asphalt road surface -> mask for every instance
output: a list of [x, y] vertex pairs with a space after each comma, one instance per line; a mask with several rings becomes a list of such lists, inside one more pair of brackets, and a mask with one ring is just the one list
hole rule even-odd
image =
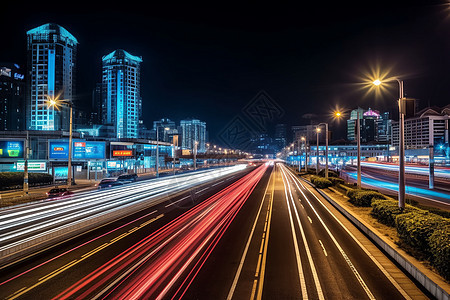
[[148, 208], [85, 233], [0, 269], [0, 299], [245, 299], [423, 299], [427, 297], [409, 279], [376, 248], [334, 210], [310, 187], [298, 179], [284, 165], [267, 163], [189, 189]]

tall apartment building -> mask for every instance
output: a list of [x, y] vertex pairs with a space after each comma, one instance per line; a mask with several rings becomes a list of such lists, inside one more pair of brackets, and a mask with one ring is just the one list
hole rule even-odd
[[206, 152], [206, 123], [196, 119], [189, 119], [187, 120], [181, 120], [180, 123], [182, 138], [182, 143], [181, 145], [182, 149], [194, 150], [194, 143], [198, 141], [197, 150], [198, 153], [202, 153]]
[[155, 137], [156, 137], [156, 133], [158, 130], [158, 137], [159, 141], [168, 142], [172, 142], [172, 136], [178, 134], [177, 128], [175, 122], [167, 118], [164, 118], [153, 122], [153, 129], [155, 133]]
[[347, 139], [350, 141], [356, 141], [356, 124], [359, 111], [360, 127], [360, 134], [362, 143], [374, 142], [389, 142], [391, 134], [391, 121], [393, 121], [389, 119], [389, 113], [387, 112], [381, 114], [379, 111], [373, 110], [369, 108], [367, 111], [361, 108], [359, 108], [352, 111], [350, 117], [347, 121]]
[[[417, 113], [414, 117], [406, 118], [405, 123], [404, 135], [405, 139], [405, 149], [422, 149], [427, 148], [431, 145], [436, 145], [449, 143], [449, 129], [450, 109], [450, 105], [442, 108], [434, 107], [425, 108]], [[392, 142], [393, 146], [398, 147], [399, 143], [399, 123], [396, 121], [392, 123]]]
[[11, 130], [23, 130], [25, 127], [24, 120], [25, 108], [24, 110], [25, 98], [25, 82], [23, 70], [16, 64], [4, 64], [0, 64], [0, 131]]
[[102, 120], [103, 124], [110, 124], [115, 126], [115, 136], [118, 138], [138, 138], [139, 130], [139, 123], [142, 113], [142, 102], [140, 92], [140, 65], [142, 62], [142, 58], [131, 54], [124, 50], [118, 49], [107, 55], [102, 58], [103, 69], [102, 82]]
[[72, 100], [75, 93], [75, 75], [77, 46], [78, 42], [76, 38], [65, 29], [57, 24], [49, 23], [27, 31], [27, 54], [29, 78], [26, 111], [26, 128], [32, 130], [68, 130], [69, 126], [69, 109], [61, 109], [49, 108], [46, 103], [49, 97], [68, 100]]

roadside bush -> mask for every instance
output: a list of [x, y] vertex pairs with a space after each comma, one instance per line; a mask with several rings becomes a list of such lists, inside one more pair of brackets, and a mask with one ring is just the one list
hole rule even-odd
[[[0, 189], [4, 190], [5, 189], [10, 189], [19, 188], [23, 186], [24, 176], [24, 172], [0, 172]], [[51, 184], [53, 180], [52, 175], [44, 173], [29, 173], [29, 186], [33, 186]]]
[[422, 211], [414, 211], [409, 213], [396, 215], [396, 226], [399, 237], [407, 244], [429, 256], [430, 254], [430, 249], [429, 238], [434, 232], [446, 226], [450, 225], [450, 220], [434, 214]]
[[[328, 176], [329, 178], [334, 177], [339, 177], [339, 175], [336, 171], [330, 170], [328, 170]], [[320, 170], [318, 175], [322, 177], [325, 177], [325, 169], [321, 169], [323, 170]]]
[[431, 255], [430, 262], [436, 269], [446, 280], [450, 280], [450, 225], [448, 225], [434, 231], [429, 238], [429, 243]]
[[405, 210], [401, 211], [398, 206], [398, 202], [394, 200], [373, 199], [371, 204], [372, 208], [371, 215], [377, 219], [377, 220], [386, 225], [393, 227], [396, 225], [395, 221], [397, 215], [404, 213], [409, 213], [414, 211], [419, 212], [424, 212], [424, 211], [409, 205], [405, 205]]
[[327, 178], [332, 182], [333, 185], [342, 184], [344, 184], [344, 180], [342, 178], [336, 177], [331, 177]]
[[353, 204], [357, 206], [370, 207], [373, 199], [386, 199], [384, 195], [376, 191], [366, 190], [361, 190], [355, 189], [353, 190], [349, 190], [347, 191], [347, 195], [350, 199], [348, 200]]
[[325, 188], [332, 186], [332, 182], [329, 180], [328, 179], [317, 176], [311, 176], [311, 182], [317, 187], [322, 189]]

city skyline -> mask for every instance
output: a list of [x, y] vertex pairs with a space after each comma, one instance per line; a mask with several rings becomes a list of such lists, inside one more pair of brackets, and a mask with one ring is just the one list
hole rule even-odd
[[[79, 40], [78, 51], [77, 102], [88, 103], [96, 83], [101, 81], [101, 57], [119, 48], [143, 57], [142, 72], [142, 93], [144, 122], [148, 128], [153, 120], [165, 117], [180, 120], [188, 115], [204, 120], [209, 124], [211, 138], [217, 140], [217, 135], [259, 91], [264, 90], [287, 112], [278, 122], [291, 125], [308, 124], [301, 116], [309, 113], [326, 115], [336, 106], [351, 109], [349, 103], [395, 113], [395, 86], [376, 100], [374, 95], [365, 95], [356, 84], [364, 74], [379, 68], [392, 74], [405, 76], [405, 94], [419, 99], [422, 108], [430, 105], [445, 106], [449, 95], [444, 87], [448, 79], [444, 54], [449, 48], [442, 40], [450, 27], [446, 19], [445, 8], [437, 2], [425, 5], [409, 3], [406, 8], [400, 3], [390, 4], [386, 10], [382, 4], [367, 11], [364, 20], [358, 14], [363, 8], [358, 6], [336, 7], [336, 11], [347, 17], [346, 22], [338, 22], [337, 14], [320, 15], [318, 6], [312, 5], [304, 9], [312, 14], [300, 20], [289, 14], [282, 18], [277, 7], [270, 11], [263, 7], [242, 7], [242, 13], [237, 12], [234, 23], [230, 24], [226, 17], [229, 7], [220, 12], [213, 9], [210, 14], [188, 9], [188, 15], [177, 11], [169, 15], [163, 8], [145, 18], [135, 18], [129, 9], [119, 12], [112, 9], [102, 16], [97, 16], [94, 11], [87, 13], [75, 9], [72, 14], [63, 15], [52, 9], [39, 13], [39, 8], [33, 7], [23, 12], [23, 23], [7, 32], [6, 40], [11, 41], [11, 47], [2, 50], [1, 61], [24, 63], [25, 31], [48, 22], [54, 22], [64, 27]], [[300, 101], [309, 105], [303, 109], [292, 111], [291, 106]], [[333, 49], [331, 58], [322, 48], [322, 41], [327, 41], [327, 48]], [[271, 25], [262, 23], [258, 16], [271, 16]], [[220, 107], [220, 115], [212, 117], [208, 112]], [[324, 23], [314, 29], [308, 22], [315, 24], [318, 20]], [[442, 54], [432, 56], [423, 55], [432, 50]], [[123, 22], [111, 23], [118, 15]], [[361, 47], [356, 51], [351, 48], [359, 43]], [[316, 75], [326, 69], [328, 75]], [[405, 52], [403, 45], [410, 45]], [[346, 127], [341, 124], [343, 135]], [[282, 79], [274, 79], [282, 73]]]

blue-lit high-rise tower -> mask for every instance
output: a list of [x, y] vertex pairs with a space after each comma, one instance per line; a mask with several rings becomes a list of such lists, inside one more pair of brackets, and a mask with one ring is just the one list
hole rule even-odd
[[142, 58], [119, 49], [107, 55], [102, 58], [103, 69], [102, 82], [102, 120], [103, 124], [111, 124], [115, 126], [115, 136], [118, 138], [137, 138], [139, 131], [139, 122], [142, 112], [141, 108], [142, 104], [140, 93], [140, 65], [142, 62]]
[[75, 93], [75, 73], [76, 63], [77, 39], [64, 28], [56, 24], [49, 23], [27, 31], [28, 71], [29, 75], [26, 111], [26, 128], [32, 130], [68, 130], [69, 126], [69, 110], [65, 109], [58, 110], [53, 108], [49, 108], [46, 103], [48, 97], [58, 97], [59, 99], [72, 100]]

